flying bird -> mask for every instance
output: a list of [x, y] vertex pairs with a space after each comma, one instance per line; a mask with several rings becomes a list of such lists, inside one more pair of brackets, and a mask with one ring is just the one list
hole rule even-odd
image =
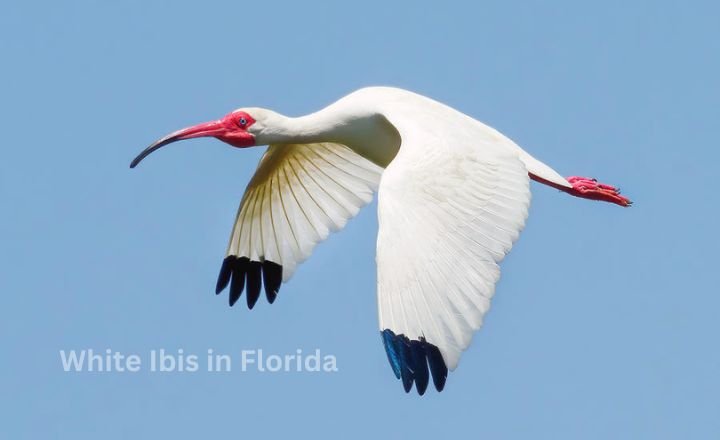
[[564, 177], [529, 154], [497, 130], [435, 100], [399, 88], [369, 87], [354, 92], [321, 110], [303, 117], [288, 117], [263, 108], [240, 108], [217, 120], [175, 131], [152, 144], [131, 161], [131, 169], [152, 152], [175, 141], [212, 136], [236, 148], [269, 145], [243, 195], [217, 282], [216, 294], [229, 287], [229, 305], [234, 305], [245, 291], [248, 308], [253, 309], [263, 289], [269, 304], [276, 300], [281, 284], [289, 280], [299, 264], [308, 258], [317, 244], [339, 229], [378, 193], [377, 290], [380, 334], [392, 369], [408, 393], [414, 385], [420, 395], [424, 394], [431, 379], [438, 392], [444, 389], [448, 372], [454, 370], [489, 308], [500, 273], [498, 265], [511, 248], [524, 225], [530, 201], [530, 179], [574, 196], [613, 203], [627, 208], [632, 203], [616, 188], [586, 177]]

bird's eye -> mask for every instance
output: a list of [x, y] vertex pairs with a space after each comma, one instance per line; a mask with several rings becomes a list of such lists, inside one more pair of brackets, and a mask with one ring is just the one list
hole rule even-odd
[[239, 119], [239, 123], [241, 126], [245, 126], [247, 124], [247, 120], [243, 117], [242, 117]]

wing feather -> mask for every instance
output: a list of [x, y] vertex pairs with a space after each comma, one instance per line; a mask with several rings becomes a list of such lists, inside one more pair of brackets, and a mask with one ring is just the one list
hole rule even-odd
[[[412, 114], [412, 119], [387, 117], [398, 129], [402, 139], [401, 150], [382, 175], [379, 192], [379, 229], [377, 251], [378, 275], [378, 303], [380, 326], [386, 348], [394, 370], [400, 371], [405, 383], [410, 376], [421, 394], [425, 389], [424, 365], [404, 368], [403, 357], [395, 353], [398, 341], [423, 344], [441, 355], [433, 357], [431, 372], [441, 375], [435, 382], [443, 387], [447, 370], [456, 369], [461, 352], [470, 344], [473, 334], [481, 325], [490, 305], [500, 273], [498, 264], [509, 251], [524, 225], [530, 200], [528, 171], [515, 151], [492, 143], [487, 136], [473, 135], [473, 130], [455, 128], [453, 118], [443, 121], [442, 137], [427, 128], [440, 124], [436, 118], [424, 120], [422, 111], [405, 109], [401, 114]], [[437, 365], [440, 358], [445, 365]]]
[[[332, 232], [343, 228], [349, 219], [355, 216], [363, 206], [370, 202], [379, 182], [382, 168], [363, 158], [344, 145], [333, 143], [287, 144], [269, 146], [245, 192], [238, 211], [218, 283], [218, 291], [227, 286], [228, 273], [250, 274], [246, 271], [228, 269], [241, 266], [252, 269], [252, 298], [248, 298], [248, 305], [254, 305], [258, 295], [258, 280], [263, 279], [269, 299], [274, 300], [280, 282], [274, 278], [279, 275], [284, 283], [290, 278], [298, 265], [310, 256], [316, 244], [325, 239]], [[241, 282], [237, 279], [235, 295], [239, 296]], [[230, 303], [237, 301], [235, 296]]]

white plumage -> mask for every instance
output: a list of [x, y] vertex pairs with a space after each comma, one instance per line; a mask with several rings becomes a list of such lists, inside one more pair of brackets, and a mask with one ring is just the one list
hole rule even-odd
[[615, 188], [582, 178], [568, 180], [526, 152], [499, 132], [453, 109], [428, 98], [396, 88], [374, 87], [360, 90], [311, 115], [292, 119], [258, 107], [235, 110], [220, 120], [180, 130], [150, 146], [133, 162], [132, 167], [154, 150], [173, 141], [211, 135], [234, 146], [269, 145], [241, 201], [217, 287], [218, 294], [230, 283], [230, 304], [234, 304], [245, 288], [250, 309], [255, 305], [263, 282], [269, 302], [274, 301], [279, 287], [312, 252], [316, 244], [344, 226], [379, 191], [377, 256], [379, 325], [391, 366], [408, 391], [414, 383], [422, 395], [431, 376], [438, 390], [442, 390], [448, 370], [454, 370], [489, 308], [500, 273], [498, 264], [512, 247], [525, 223], [530, 204], [530, 178], [577, 196], [608, 201], [627, 207], [630, 203]]
[[348, 219], [354, 217], [362, 207], [371, 201], [380, 180], [382, 168], [360, 157], [344, 145], [332, 143], [282, 144], [271, 145], [264, 155], [242, 199], [227, 251], [227, 256], [245, 256], [252, 260], [270, 260], [283, 266], [283, 281], [288, 281], [297, 265], [309, 257], [317, 243], [327, 238], [328, 234], [344, 227]]
[[379, 313], [381, 329], [389, 328], [412, 339], [423, 337], [430, 343], [438, 346], [450, 370], [455, 368], [461, 352], [469, 345], [473, 330], [478, 330], [489, 307], [499, 273], [498, 263], [506, 255], [524, 225], [530, 200], [529, 183], [526, 168], [512, 152], [484, 154], [478, 149], [458, 148], [452, 156], [445, 154], [453, 145], [435, 137], [417, 139], [408, 136], [406, 145], [415, 141], [414, 148], [402, 149], [383, 175], [379, 197], [379, 231], [377, 248]]

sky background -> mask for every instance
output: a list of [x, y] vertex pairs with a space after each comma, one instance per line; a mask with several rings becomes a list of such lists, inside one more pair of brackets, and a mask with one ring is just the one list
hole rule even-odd
[[[605, 1], [392, 2], [368, 0], [360, 2], [48, 2], [6, 2], [0, 15], [0, 125], [2, 129], [0, 251], [1, 438], [229, 438], [246, 437], [346, 438], [631, 439], [718, 438], [720, 434], [720, 378], [717, 205], [718, 107], [720, 100], [720, 8], [717, 2]], [[151, 141], [175, 129], [221, 116], [240, 106], [264, 106], [292, 116], [311, 112], [362, 86], [395, 85], [433, 97], [493, 126], [563, 174], [594, 176], [621, 187], [636, 203], [631, 209], [576, 199], [535, 183], [527, 228], [502, 266], [503, 273], [491, 311], [443, 393], [405, 394], [388, 365], [377, 328], [374, 255], [377, 226], [375, 203], [319, 247], [270, 306], [262, 299], [252, 312], [212, 293], [239, 200], [263, 149], [239, 151], [211, 139], [184, 142], [155, 154], [133, 171], [128, 162]], [[107, 348], [144, 357], [154, 348], [203, 355], [209, 348], [236, 356], [244, 349], [262, 349], [270, 355], [319, 350], [337, 356], [338, 373], [149, 373], [63, 373], [58, 350]]]

